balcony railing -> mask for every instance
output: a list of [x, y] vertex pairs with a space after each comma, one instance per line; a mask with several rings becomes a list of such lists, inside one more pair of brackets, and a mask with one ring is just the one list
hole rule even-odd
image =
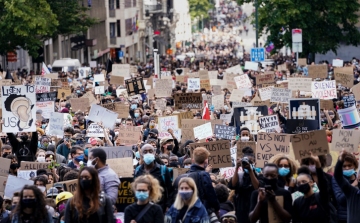
[[110, 37], [110, 44], [115, 45], [117, 44], [117, 38], [115, 37]]
[[115, 18], [116, 17], [116, 13], [115, 9], [109, 9], [109, 17], [111, 18]]

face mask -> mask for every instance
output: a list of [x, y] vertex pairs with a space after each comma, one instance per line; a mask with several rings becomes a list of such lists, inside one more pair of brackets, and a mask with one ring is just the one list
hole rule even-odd
[[305, 184], [299, 185], [298, 187], [298, 191], [304, 194], [307, 194], [310, 190], [311, 189], [309, 184], [307, 183]]
[[136, 191], [135, 193], [135, 197], [140, 201], [144, 201], [148, 199], [149, 195], [149, 192]]
[[136, 119], [137, 118], [139, 117], [139, 113], [135, 113], [134, 115]]
[[87, 167], [94, 167], [94, 169], [97, 163], [93, 164], [92, 164], [95, 159], [91, 160], [88, 160], [87, 165]]
[[257, 167], [256, 166], [255, 170], [257, 173], [261, 173], [261, 168]]
[[46, 124], [42, 124], [42, 129], [45, 129], [46, 128]]
[[290, 173], [290, 169], [288, 168], [283, 167], [278, 169], [280, 170], [278, 171], [280, 176], [286, 176]]
[[42, 144], [43, 148], [47, 148], [49, 144], [48, 142], [45, 142]]
[[21, 138], [20, 139], [23, 141], [27, 141], [28, 139], [28, 135], [23, 135], [19, 137]]
[[60, 204], [58, 209], [59, 211], [60, 214], [65, 208], [66, 207], [64, 203], [63, 203], [61, 204]]
[[148, 165], [152, 163], [155, 159], [155, 158], [154, 154], [145, 154], [144, 157], [144, 162]]
[[140, 159], [140, 154], [138, 150], [135, 154], [136, 158]]
[[22, 207], [27, 208], [33, 208], [34, 206], [35, 204], [36, 206], [36, 199], [22, 199], [21, 202]]
[[11, 208], [11, 210], [14, 210], [16, 207], [16, 205], [12, 205]]
[[226, 106], [225, 104], [224, 109], [227, 110], [228, 108], [227, 104]]
[[180, 197], [184, 200], [188, 200], [192, 197], [193, 193], [192, 189], [191, 191], [179, 191], [179, 193]]
[[190, 168], [191, 166], [192, 165], [188, 165], [184, 166], [184, 168]]
[[272, 179], [270, 179], [264, 178], [263, 180], [265, 184], [265, 185], [269, 185], [274, 189], [278, 188], [277, 187], [277, 179], [276, 178]]
[[81, 156], [78, 156], [74, 159], [78, 162], [83, 161], [84, 157], [84, 155], [79, 155]]
[[1, 156], [4, 158], [5, 158], [9, 155], [11, 154], [5, 153]]
[[37, 161], [40, 162], [46, 162], [45, 157], [37, 157]]
[[80, 181], [80, 185], [82, 189], [86, 190], [91, 188], [92, 184], [92, 180], [87, 180], [81, 179]]
[[347, 177], [349, 177], [355, 174], [356, 173], [355, 170], [351, 169], [352, 170], [343, 170], [343, 175]]
[[131, 110], [132, 108], [133, 110], [137, 108], [137, 104], [132, 104], [131, 106]]
[[10, 205], [6, 205], [5, 209], [9, 211], [13, 210], [12, 209], [12, 205], [8, 204]]
[[173, 145], [167, 145], [167, 150], [172, 150], [173, 149]]
[[156, 124], [152, 123], [150, 124], [149, 125], [150, 129], [154, 128], [156, 126], [154, 125]]
[[249, 137], [247, 136], [243, 136], [239, 139], [242, 141], [249, 141]]
[[312, 173], [316, 173], [316, 166], [314, 165], [309, 165], [309, 168]]
[[79, 90], [76, 91], [78, 95], [79, 94], [82, 92]]

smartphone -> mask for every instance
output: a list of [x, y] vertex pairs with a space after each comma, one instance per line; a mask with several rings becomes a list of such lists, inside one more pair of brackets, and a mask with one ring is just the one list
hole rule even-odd
[[265, 185], [264, 189], [265, 187], [265, 191], [271, 191], [272, 189], [271, 185]]

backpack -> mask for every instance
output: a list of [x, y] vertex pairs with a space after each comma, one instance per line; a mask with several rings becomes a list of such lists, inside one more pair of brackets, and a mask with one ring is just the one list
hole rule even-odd
[[[164, 184], [166, 184], [165, 176], [167, 169], [168, 168], [164, 165], [160, 165], [162, 179], [163, 179]], [[138, 166], [137, 166], [135, 170], [135, 174], [133, 175], [137, 175], [138, 171], [139, 172], [141, 165], [140, 165]]]

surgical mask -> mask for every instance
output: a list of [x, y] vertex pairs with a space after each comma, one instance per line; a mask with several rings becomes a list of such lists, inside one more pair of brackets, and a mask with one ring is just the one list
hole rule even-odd
[[135, 197], [140, 201], [144, 201], [148, 199], [149, 195], [149, 194], [148, 190], [147, 192], [140, 191], [136, 191], [135, 193]]
[[261, 168], [257, 167], [255, 169], [256, 174], [257, 173], [261, 173]]
[[135, 118], [138, 118], [139, 117], [139, 113], [134, 113]]
[[76, 157], [75, 156], [75, 160], [78, 162], [83, 161], [84, 157], [84, 155], [80, 155]]
[[42, 129], [45, 129], [46, 128], [46, 124], [42, 124]]
[[131, 104], [131, 109], [133, 109], [133, 110], [137, 108], [137, 104]]
[[224, 109], [227, 110], [228, 108], [227, 104], [226, 106], [225, 104]]
[[309, 165], [309, 168], [312, 173], [316, 173], [316, 166], [314, 165]]
[[140, 154], [138, 150], [135, 154], [136, 158], [140, 159]]
[[347, 177], [349, 177], [355, 174], [356, 173], [355, 170], [351, 169], [352, 170], [343, 170], [343, 175]]
[[45, 157], [37, 157], [37, 161], [40, 162], [46, 162]]
[[290, 173], [290, 169], [288, 168], [282, 167], [281, 169], [280, 167], [278, 171], [280, 176], [286, 176]]
[[242, 141], [249, 141], [249, 137], [247, 136], [243, 136], [239, 139]]
[[79, 90], [77, 90], [76, 93], [79, 94], [82, 92]]
[[92, 163], [95, 159], [91, 160], [88, 160], [87, 165], [87, 167], [94, 167], [94, 169], [97, 163], [93, 164]]
[[192, 165], [188, 165], [184, 166], [184, 168], [190, 168], [191, 166]]
[[191, 190], [189, 191], [179, 191], [179, 193], [180, 197], [184, 200], [189, 200], [193, 195], [193, 191]]
[[154, 154], [145, 154], [144, 157], [144, 162], [148, 165], [152, 163], [155, 159], [155, 158]]
[[305, 184], [300, 185], [297, 187], [299, 192], [304, 193], [302, 194], [307, 194], [310, 190], [311, 189], [309, 183], [305, 183]]

